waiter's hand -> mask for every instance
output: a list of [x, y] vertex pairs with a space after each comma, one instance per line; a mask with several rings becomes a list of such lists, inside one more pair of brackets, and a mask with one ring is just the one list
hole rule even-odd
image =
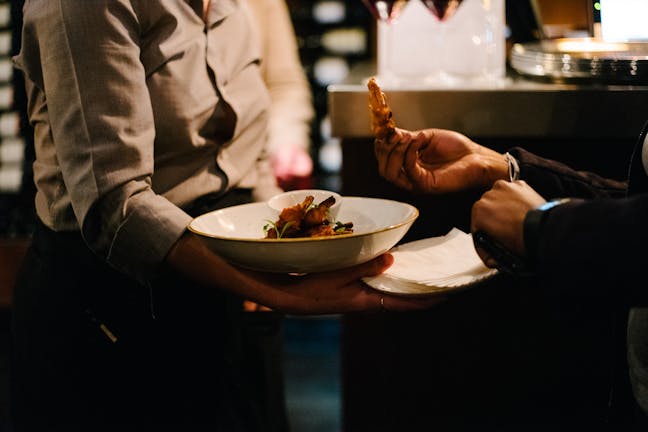
[[302, 314], [310, 315], [368, 311], [409, 311], [426, 309], [444, 300], [441, 296], [434, 298], [410, 298], [391, 295], [374, 290], [361, 280], [365, 277], [375, 276], [385, 271], [393, 262], [393, 255], [384, 254], [368, 262], [344, 269], [301, 276], [258, 272], [235, 267], [209, 250], [202, 240], [194, 234], [188, 232], [173, 245], [165, 261], [183, 275], [205, 286], [205, 289], [222, 289], [281, 313]]
[[409, 298], [390, 295], [374, 290], [360, 280], [364, 277], [374, 276], [384, 272], [393, 262], [393, 257], [389, 254], [385, 254], [368, 262], [345, 269], [299, 276], [261, 273], [244, 270], [254, 281], [264, 287], [262, 292], [268, 300], [261, 298], [259, 302], [281, 312], [297, 314], [319, 314], [367, 311], [387, 311], [396, 312], [422, 310], [444, 301], [444, 297], [426, 298]]

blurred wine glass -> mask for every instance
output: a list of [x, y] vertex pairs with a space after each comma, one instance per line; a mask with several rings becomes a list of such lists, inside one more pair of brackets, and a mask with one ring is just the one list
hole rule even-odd
[[377, 20], [378, 26], [385, 26], [386, 44], [383, 57], [378, 59], [378, 80], [384, 85], [395, 84], [398, 80], [392, 69], [393, 47], [392, 27], [399, 16], [404, 7], [408, 4], [409, 0], [362, 0], [373, 16]]
[[442, 22], [446, 21], [454, 15], [461, 4], [463, 0], [422, 0], [423, 4]]
[[[441, 24], [440, 32], [438, 36], [441, 44], [443, 44], [446, 39], [446, 27], [445, 23], [452, 17], [454, 16], [463, 0], [421, 0], [425, 6], [437, 19]], [[452, 80], [446, 72], [441, 67], [438, 72], [429, 76], [427, 81], [430, 83], [444, 83], [449, 84]]]
[[390, 23], [397, 19], [401, 11], [408, 2], [408, 0], [362, 0], [374, 17], [376, 19], [383, 22]]

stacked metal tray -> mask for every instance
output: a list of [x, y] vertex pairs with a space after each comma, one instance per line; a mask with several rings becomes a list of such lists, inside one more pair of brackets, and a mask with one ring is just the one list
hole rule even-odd
[[511, 67], [519, 73], [526, 76], [541, 78], [553, 81], [579, 81], [596, 82], [608, 84], [625, 84], [648, 85], [648, 43], [642, 42], [606, 42], [600, 39], [588, 38], [565, 38], [545, 40], [531, 43], [516, 44], [512, 47], [510, 59]]

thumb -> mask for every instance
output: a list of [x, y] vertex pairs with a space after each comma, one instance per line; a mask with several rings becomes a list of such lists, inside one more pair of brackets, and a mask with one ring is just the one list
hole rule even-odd
[[389, 253], [385, 253], [367, 262], [351, 267], [344, 272], [344, 282], [351, 282], [366, 277], [375, 276], [382, 273], [386, 270], [393, 264], [394, 260], [393, 256]]

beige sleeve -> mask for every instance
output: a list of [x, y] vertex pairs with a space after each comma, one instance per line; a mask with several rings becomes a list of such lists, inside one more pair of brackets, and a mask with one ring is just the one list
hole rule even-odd
[[283, 145], [297, 145], [305, 149], [310, 147], [310, 123], [314, 116], [314, 112], [311, 91], [305, 72], [300, 60], [295, 32], [285, 0], [247, 0], [259, 27], [259, 34], [261, 38], [262, 54], [261, 70], [272, 100], [269, 122], [269, 138], [268, 149], [272, 153], [280, 150]]

